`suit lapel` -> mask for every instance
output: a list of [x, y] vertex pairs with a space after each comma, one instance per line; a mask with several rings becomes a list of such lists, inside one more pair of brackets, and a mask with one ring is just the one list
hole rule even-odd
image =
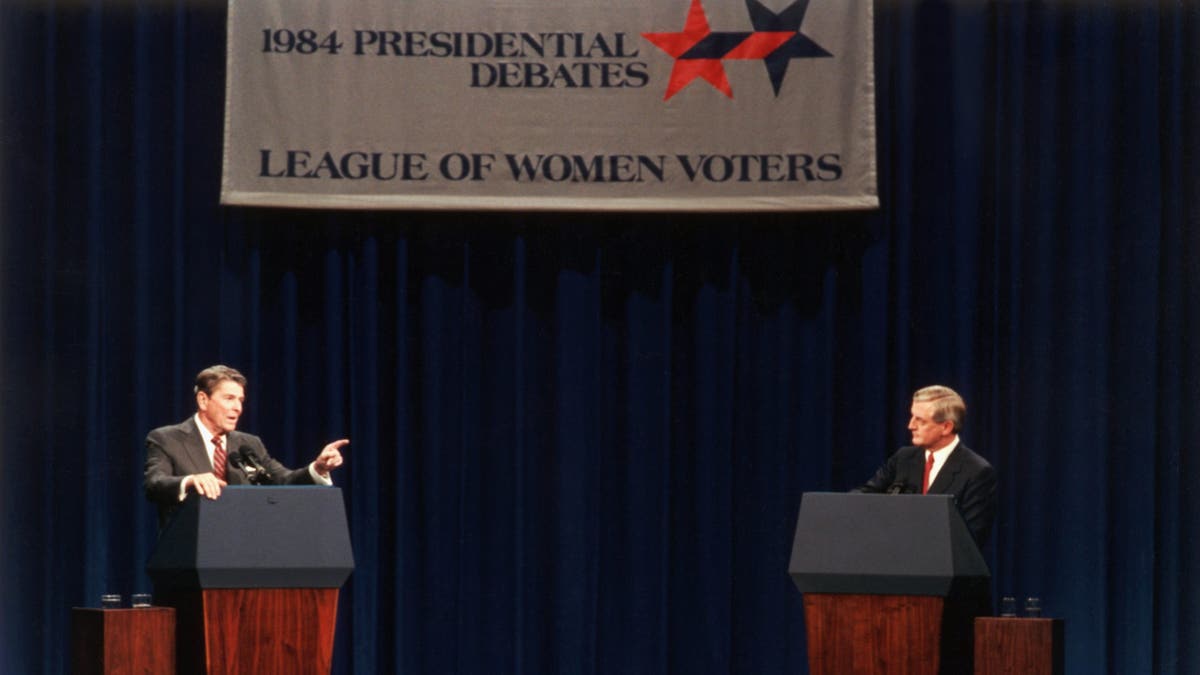
[[930, 487], [929, 493], [945, 494], [952, 492], [951, 488], [955, 483], [957, 475], [962, 467], [962, 455], [960, 448], [956, 448], [939, 471], [934, 481]]
[[193, 466], [193, 472], [202, 473], [212, 472], [213, 467], [205, 446], [201, 430], [197, 425], [193, 416], [185, 424], [188, 430], [185, 442], [185, 447], [188, 459]]
[[906, 462], [906, 476], [904, 482], [913, 493], [920, 494], [923, 486], [924, 464], [924, 450], [920, 448], [916, 448], [914, 453]]

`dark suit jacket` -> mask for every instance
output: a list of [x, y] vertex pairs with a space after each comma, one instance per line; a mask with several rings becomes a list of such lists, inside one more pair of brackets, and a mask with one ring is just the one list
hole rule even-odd
[[[932, 494], [954, 494], [956, 505], [979, 547], [983, 548], [988, 539], [997, 512], [997, 479], [995, 470], [987, 461], [960, 442], [938, 473], [929, 490]], [[857, 491], [877, 493], [887, 492], [892, 485], [901, 484], [905, 493], [919, 493], [923, 484], [925, 458], [923, 448], [909, 446], [898, 449], [865, 485]]]
[[[170, 516], [179, 505], [179, 488], [184, 476], [210, 472], [213, 468], [194, 416], [178, 424], [161, 427], [151, 431], [146, 438], [146, 457], [144, 467], [144, 489], [146, 498], [157, 505], [160, 528], [165, 525]], [[235, 431], [227, 434], [226, 447], [231, 454], [246, 446], [266, 470], [273, 484], [312, 484], [313, 480], [306, 467], [298, 470], [288, 469], [268, 454], [260, 438], [251, 434]], [[244, 471], [227, 465], [226, 482], [231, 485], [249, 484]]]

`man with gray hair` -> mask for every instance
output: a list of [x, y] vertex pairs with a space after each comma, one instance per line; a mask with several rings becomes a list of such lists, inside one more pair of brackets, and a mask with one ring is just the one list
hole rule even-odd
[[997, 510], [997, 479], [995, 470], [986, 460], [962, 444], [958, 435], [965, 417], [966, 406], [962, 398], [948, 386], [932, 385], [914, 392], [908, 428], [914, 445], [898, 449], [858, 491], [873, 493], [893, 492], [927, 494], [952, 494], [960, 512], [978, 546], [983, 547], [988, 540]]
[[[995, 470], [987, 461], [961, 443], [959, 436], [966, 410], [964, 401], [953, 389], [935, 384], [914, 392], [908, 428], [914, 445], [898, 449], [858, 491], [880, 493], [951, 494], [977, 545], [982, 549], [988, 540], [997, 509], [997, 479]], [[947, 596], [942, 619], [939, 675], [970, 675], [973, 671], [973, 623], [975, 617], [989, 615], [991, 610], [990, 589], [985, 586], [962, 586]]]

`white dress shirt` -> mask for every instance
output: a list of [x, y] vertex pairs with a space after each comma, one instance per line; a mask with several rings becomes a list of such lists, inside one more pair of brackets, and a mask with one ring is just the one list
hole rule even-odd
[[931, 454], [935, 460], [929, 474], [929, 485], [933, 484], [938, 473], [949, 457], [959, 444], [960, 438], [956, 435], [951, 443], [947, 446], [936, 451], [931, 452], [926, 449], [925, 456], [927, 462]]

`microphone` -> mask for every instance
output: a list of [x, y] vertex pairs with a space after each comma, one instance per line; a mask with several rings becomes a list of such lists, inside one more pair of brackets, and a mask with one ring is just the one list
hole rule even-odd
[[886, 494], [892, 495], [899, 494], [903, 494], [907, 492], [906, 486], [903, 480], [897, 480], [887, 489]]
[[240, 453], [234, 453], [227, 456], [227, 462], [229, 466], [239, 470], [245, 471]]
[[253, 451], [249, 446], [243, 445], [239, 449], [235, 455], [238, 459], [237, 466], [245, 472], [250, 483], [256, 485], [263, 485], [272, 483], [271, 478], [267, 471], [258, 461]]

